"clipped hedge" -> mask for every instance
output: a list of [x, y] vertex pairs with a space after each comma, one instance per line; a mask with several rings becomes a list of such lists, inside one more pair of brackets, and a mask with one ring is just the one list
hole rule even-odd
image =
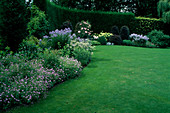
[[113, 25], [117, 25], [119, 27], [124, 26], [122, 25], [131, 26], [130, 23], [131, 22], [135, 19], [135, 15], [132, 13], [123, 13], [111, 12], [93, 11], [87, 11], [83, 10], [71, 9], [64, 7], [59, 6], [53, 3], [48, 0], [47, 1], [47, 8], [46, 12], [49, 18], [51, 29], [52, 30], [53, 30], [60, 27], [64, 21], [69, 20], [70, 20], [74, 27], [76, 24], [76, 23], [81, 21], [82, 20], [89, 21], [92, 25], [92, 30], [97, 33], [102, 32], [100, 31], [105, 31], [109, 32], [111, 28]]
[[159, 30], [163, 30], [164, 32], [164, 25], [165, 25], [163, 21], [159, 19], [151, 18], [140, 17], [136, 17], [134, 22], [132, 22], [133, 28], [132, 26], [131, 33], [141, 34], [145, 35], [149, 33], [150, 32], [155, 29]]

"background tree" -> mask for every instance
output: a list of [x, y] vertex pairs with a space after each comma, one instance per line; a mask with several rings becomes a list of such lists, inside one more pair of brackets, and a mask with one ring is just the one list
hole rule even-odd
[[164, 21], [168, 23], [170, 23], [170, 0], [160, 0], [158, 4], [157, 11], [158, 9], [158, 16], [163, 18]]
[[9, 46], [14, 52], [18, 47], [19, 43], [21, 43], [23, 39], [27, 36], [26, 28], [27, 28], [28, 17], [27, 8], [24, 0], [0, 0], [0, 6], [1, 14], [0, 18], [1, 22], [0, 27], [0, 36], [1, 36], [4, 43], [4, 46]]

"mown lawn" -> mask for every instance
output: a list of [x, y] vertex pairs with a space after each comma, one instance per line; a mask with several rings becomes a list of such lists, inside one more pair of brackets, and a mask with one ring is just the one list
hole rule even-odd
[[39, 101], [32, 105], [28, 106], [17, 107], [13, 109], [8, 111], [12, 113], [115, 113], [166, 113], [170, 112], [170, 49], [156, 49], [135, 47], [121, 46], [97, 46], [92, 59], [91, 63], [84, 69], [81, 77], [71, 80], [65, 82], [56, 86], [49, 91], [47, 98]]

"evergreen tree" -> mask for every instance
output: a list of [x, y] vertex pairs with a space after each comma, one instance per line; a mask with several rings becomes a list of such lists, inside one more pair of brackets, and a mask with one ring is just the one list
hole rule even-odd
[[9, 46], [14, 52], [18, 47], [18, 46], [27, 35], [26, 29], [27, 27], [28, 18], [27, 17], [27, 8], [24, 0], [0, 0], [0, 6], [1, 14], [0, 18], [1, 22], [0, 27], [0, 34], [4, 42], [4, 46]]

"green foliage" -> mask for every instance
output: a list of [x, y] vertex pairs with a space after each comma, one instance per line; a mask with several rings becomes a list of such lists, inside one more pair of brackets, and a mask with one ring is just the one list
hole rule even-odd
[[136, 17], [135, 21], [130, 23], [134, 26], [130, 28], [132, 28], [130, 31], [133, 33], [146, 35], [147, 34], [153, 30], [156, 29], [160, 30], [164, 30], [168, 29], [164, 27], [164, 22], [159, 19], [151, 18], [140, 17]]
[[46, 49], [42, 52], [44, 53], [39, 53], [39, 58], [43, 60], [43, 66], [49, 69], [53, 68], [57, 68], [59, 65], [59, 60], [58, 51], [56, 50], [50, 50]]
[[56, 5], [48, 0], [47, 1], [47, 12], [49, 19], [51, 30], [55, 30], [55, 29], [60, 27], [60, 26], [64, 21], [69, 20], [71, 21], [73, 26], [74, 26], [79, 22], [83, 20], [87, 21], [88, 20], [91, 24], [93, 32], [98, 33], [99, 33], [102, 31], [106, 32], [110, 32], [110, 29], [112, 25], [116, 25], [119, 27], [123, 26], [124, 25], [130, 26], [131, 25], [130, 22], [132, 22], [135, 18], [134, 19], [135, 15], [132, 13], [123, 13], [111, 12], [93, 11], [88, 11], [73, 9], [68, 8], [64, 7], [63, 7]]
[[123, 40], [123, 41], [122, 45], [131, 46], [133, 46], [134, 45], [132, 41], [130, 40]]
[[30, 60], [38, 57], [38, 53], [42, 51], [42, 50], [38, 45], [39, 40], [35, 37], [33, 36], [29, 37], [28, 39], [24, 40], [23, 41], [20, 45], [18, 50], [18, 54], [25, 56], [27, 58], [29, 59], [27, 60]]
[[115, 35], [119, 35], [119, 29], [115, 24], [111, 29], [111, 33]]
[[109, 37], [109, 41], [112, 43], [114, 43], [114, 45], [122, 45], [123, 41], [120, 36], [121, 35], [114, 35]]
[[31, 17], [30, 21], [27, 26], [28, 26], [27, 29], [29, 33], [29, 36], [33, 35], [38, 38], [42, 38], [45, 34], [46, 35], [49, 30], [49, 24], [46, 17], [45, 12], [44, 12], [38, 9], [40, 8], [36, 7], [38, 6], [32, 5], [31, 9], [30, 7], [31, 13]]
[[163, 19], [165, 23], [166, 22], [170, 24], [170, 11], [167, 12], [166, 11], [163, 15]]
[[75, 50], [73, 52], [74, 58], [81, 62], [82, 66], [84, 66], [88, 64], [90, 62], [91, 58], [91, 53], [88, 51], [84, 49], [79, 48], [75, 48]]
[[62, 6], [72, 8], [87, 10], [107, 11], [122, 12], [131, 12], [138, 16], [157, 17], [157, 2], [160, 0], [103, 0], [105, 1], [101, 0], [51, 0], [55, 3]]
[[0, 34], [2, 38], [4, 47], [8, 46], [12, 49], [10, 50], [16, 51], [18, 47], [19, 43], [23, 42], [22, 41], [27, 35], [26, 29], [28, 20], [29, 18], [29, 14], [24, 0], [1, 0], [0, 3], [0, 16], [1, 14], [0, 19]]
[[104, 36], [100, 36], [97, 41], [101, 43], [101, 45], [106, 45], [107, 41], [107, 40]]
[[154, 30], [152, 31], [148, 34], [148, 36], [150, 39], [151, 43], [152, 43], [159, 47], [163, 48], [168, 47], [168, 46], [170, 43], [170, 36], [166, 35], [163, 35], [165, 34], [161, 31]]
[[101, 43], [95, 40], [92, 40], [92, 44], [93, 46], [98, 45], [102, 44]]
[[126, 26], [122, 26], [120, 30], [120, 35], [123, 41], [125, 39], [128, 40], [129, 38], [130, 32], [128, 27]]
[[14, 52], [10, 51], [10, 47], [6, 46], [8, 47], [5, 47], [5, 50], [0, 50], [0, 58], [4, 57], [8, 54], [14, 54], [12, 53]]
[[170, 0], [160, 0], [158, 4], [157, 11], [158, 9], [158, 16], [163, 18], [164, 22], [170, 23]]

